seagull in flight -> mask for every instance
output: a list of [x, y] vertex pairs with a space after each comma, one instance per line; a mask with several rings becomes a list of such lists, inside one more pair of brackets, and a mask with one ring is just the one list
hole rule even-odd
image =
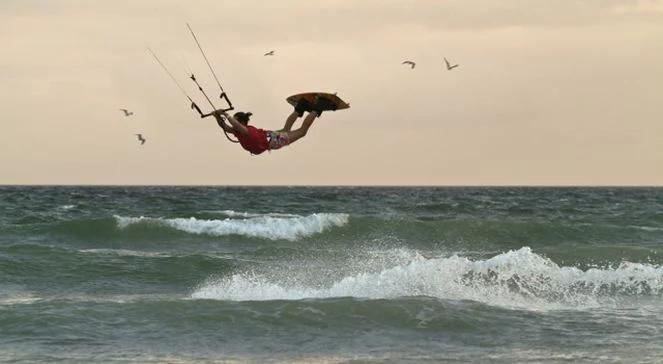
[[446, 65], [448, 71], [449, 69], [449, 71], [459, 66], [458, 64], [451, 65], [449, 61], [445, 58], [444, 58]]
[[276, 51], [272, 50], [264, 54], [264, 56], [272, 56], [276, 53], [274, 52]]
[[142, 134], [133, 134], [137, 136], [137, 138], [141, 143], [142, 146], [146, 141], [147, 140], [143, 138]]
[[122, 109], [118, 109], [124, 112], [122, 113], [124, 113], [125, 117], [128, 117], [134, 114], [134, 113], [126, 109], [120, 108]]
[[403, 64], [407, 64], [411, 66], [411, 69], [414, 69], [416, 65], [416, 63], [411, 61], [405, 61], [401, 63]]

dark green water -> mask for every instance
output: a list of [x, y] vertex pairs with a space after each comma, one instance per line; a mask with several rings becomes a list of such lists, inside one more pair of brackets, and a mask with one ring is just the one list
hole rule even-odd
[[442, 188], [262, 187], [240, 188], [205, 187], [0, 187], [0, 361], [53, 362], [214, 362], [218, 361], [289, 362], [389, 361], [394, 362], [456, 361], [470, 362], [658, 362], [663, 356], [663, 188]]

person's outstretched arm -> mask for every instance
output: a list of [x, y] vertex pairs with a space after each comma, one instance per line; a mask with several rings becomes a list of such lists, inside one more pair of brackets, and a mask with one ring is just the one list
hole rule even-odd
[[234, 131], [242, 134], [243, 135], [247, 135], [249, 134], [248, 130], [245, 125], [244, 125], [236, 120], [233, 116], [224, 111], [219, 112], [229, 121], [232, 126]]
[[224, 119], [219, 113], [214, 113], [213, 115], [216, 119], [217, 123], [225, 132], [229, 133], [233, 133], [234, 131], [233, 127], [232, 126], [227, 124]]

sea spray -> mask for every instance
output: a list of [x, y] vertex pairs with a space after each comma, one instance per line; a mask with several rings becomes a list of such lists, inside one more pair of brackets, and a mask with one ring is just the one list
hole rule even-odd
[[[575, 309], [593, 307], [619, 302], [620, 298], [632, 296], [659, 296], [663, 291], [663, 267], [637, 263], [625, 263], [616, 268], [594, 268], [584, 271], [574, 267], [561, 267], [545, 257], [532, 252], [530, 248], [524, 247], [518, 250], [506, 252], [485, 260], [473, 260], [457, 255], [434, 258], [426, 258], [415, 252], [411, 253], [409, 262], [395, 265], [378, 272], [357, 273], [323, 285], [311, 286], [302, 281], [302, 274], [292, 274], [293, 279], [284, 278], [282, 272], [257, 274], [250, 272], [211, 279], [192, 293], [192, 298], [246, 301], [255, 300], [283, 300], [316, 299], [339, 297], [352, 297], [376, 299], [389, 299], [412, 296], [429, 296], [441, 299], [470, 300], [503, 307], [515, 307], [529, 309]], [[402, 260], [403, 251], [399, 249], [393, 252]], [[368, 269], [374, 264], [367, 260], [363, 265]], [[309, 269], [303, 261], [300, 269]], [[356, 266], [348, 269], [356, 271]]]

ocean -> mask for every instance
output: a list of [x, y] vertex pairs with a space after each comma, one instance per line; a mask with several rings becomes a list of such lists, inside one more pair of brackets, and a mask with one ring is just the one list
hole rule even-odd
[[0, 186], [0, 362], [142, 362], [190, 362], [413, 363], [430, 362], [663, 363], [663, 188], [379, 187], [39, 187]]

